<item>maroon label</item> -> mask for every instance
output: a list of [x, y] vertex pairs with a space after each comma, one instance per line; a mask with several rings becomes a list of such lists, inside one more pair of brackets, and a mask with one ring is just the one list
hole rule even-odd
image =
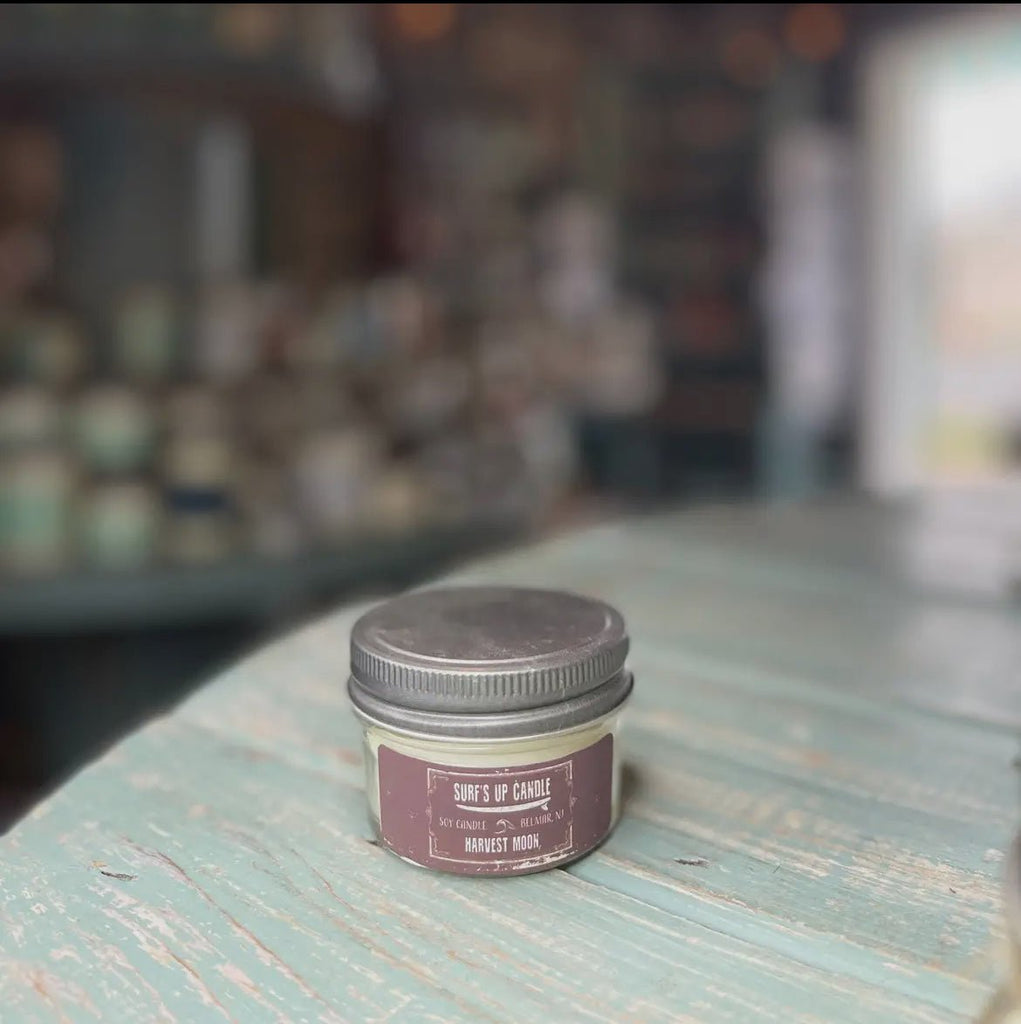
[[547, 868], [591, 849], [608, 833], [611, 817], [613, 738], [609, 734], [588, 747], [558, 759], [510, 768], [471, 768], [438, 764], [412, 758], [381, 744], [378, 753], [382, 839], [396, 853], [425, 866], [462, 874], [518, 874]]

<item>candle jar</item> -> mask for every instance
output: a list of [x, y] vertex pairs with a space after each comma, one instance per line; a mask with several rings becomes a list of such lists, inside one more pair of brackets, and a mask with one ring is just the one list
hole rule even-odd
[[383, 604], [360, 618], [352, 630], [349, 696], [363, 727], [369, 817], [381, 844], [411, 863], [443, 871], [474, 875], [516, 875], [543, 870], [575, 860], [606, 838], [619, 816], [620, 764], [617, 737], [618, 716], [632, 689], [632, 677], [624, 665], [629, 643], [621, 614], [601, 602], [565, 592], [499, 587], [467, 587], [417, 591]]

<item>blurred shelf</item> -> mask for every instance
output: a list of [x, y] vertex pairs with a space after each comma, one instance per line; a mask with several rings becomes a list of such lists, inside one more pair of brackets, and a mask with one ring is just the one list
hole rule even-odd
[[370, 537], [354, 539], [344, 545], [287, 559], [248, 557], [202, 567], [156, 567], [135, 572], [80, 572], [41, 579], [9, 579], [0, 584], [0, 636], [49, 635], [106, 631], [153, 626], [178, 626], [225, 619], [270, 617], [360, 586], [397, 585], [440, 569], [457, 559], [505, 545], [520, 535], [520, 529], [510, 525], [474, 524], [434, 529], [403, 537]]
[[742, 340], [729, 351], [714, 352], [680, 351], [670, 350], [669, 339], [665, 347], [665, 357], [671, 379], [690, 379], [735, 380], [744, 381], [756, 378], [762, 371], [762, 355], [757, 346], [746, 340]]
[[757, 424], [760, 389], [754, 379], [694, 380], [675, 377], [669, 385], [655, 416], [656, 422], [662, 427], [677, 433], [750, 436]]
[[207, 104], [214, 100], [257, 110], [264, 103], [276, 108], [305, 110], [348, 123], [360, 119], [352, 100], [307, 69], [285, 62], [272, 62], [191, 51], [186, 47], [161, 49], [142, 47], [132, 53], [123, 47], [20, 47], [0, 45], [0, 84], [5, 92], [30, 91], [34, 93], [78, 93], [93, 89], [135, 98], [145, 95]]
[[721, 182], [718, 187], [670, 190], [668, 186], [656, 185], [643, 192], [634, 187], [622, 194], [620, 204], [621, 216], [628, 227], [655, 236], [662, 236], [677, 232], [678, 228], [697, 228], [704, 223], [734, 221], [752, 222], [756, 212], [752, 187], [737, 179], [730, 182]]
[[712, 290], [727, 297], [733, 302], [747, 303], [745, 295], [749, 289], [750, 273], [741, 268], [723, 268], [711, 266], [700, 266], [678, 262], [671, 266], [664, 262], [643, 261], [628, 254], [629, 258], [623, 264], [620, 277], [627, 282], [643, 282], [664, 290], [667, 296], [676, 294], [679, 289], [688, 289], [704, 292]]
[[620, 61], [620, 67], [633, 91], [643, 100], [664, 103], [673, 102], [677, 95], [687, 96], [696, 91], [711, 89], [714, 95], [722, 95], [735, 101], [749, 103], [755, 101], [758, 95], [756, 91], [732, 82], [723, 76], [720, 66], [710, 46], [698, 53], [690, 53], [681, 57], [675, 54], [672, 60], [665, 61], [662, 66], [650, 65], [641, 61]]

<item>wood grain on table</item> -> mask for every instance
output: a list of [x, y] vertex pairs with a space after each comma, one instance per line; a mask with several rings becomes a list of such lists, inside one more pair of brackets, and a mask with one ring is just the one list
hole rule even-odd
[[604, 847], [569, 868], [513, 879], [464, 879], [411, 868], [371, 842], [364, 804], [359, 732], [345, 697], [348, 629], [362, 609], [347, 607], [228, 670], [180, 708], [128, 738], [61, 788], [0, 841], [0, 1021], [626, 1021], [939, 1022], [972, 1020], [992, 989], [999, 965], [1001, 858], [1017, 819], [1016, 734], [1021, 718], [1018, 615], [1008, 607], [919, 592], [896, 569], [900, 520], [888, 514], [839, 506], [779, 511], [710, 509], [598, 527], [472, 566], [453, 579], [551, 585], [595, 594], [618, 604], [629, 621], [637, 686], [622, 738], [628, 767], [624, 818]]

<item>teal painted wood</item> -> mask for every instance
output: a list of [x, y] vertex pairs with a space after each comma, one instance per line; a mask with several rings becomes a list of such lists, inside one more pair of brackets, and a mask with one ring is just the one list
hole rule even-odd
[[590, 592], [619, 604], [631, 625], [638, 686], [623, 736], [628, 769], [624, 818], [605, 846], [566, 870], [500, 881], [448, 877], [411, 868], [368, 841], [357, 730], [344, 697], [347, 632], [360, 608], [345, 608], [230, 669], [172, 714], [147, 726], [74, 778], [0, 842], [0, 1019], [7, 1020], [235, 1021], [619, 1021], [946, 1022], [973, 1019], [998, 975], [1001, 857], [1017, 819], [1016, 740], [1021, 698], [1014, 675], [1021, 646], [1017, 615], [1008, 608], [922, 593], [898, 573], [894, 559], [901, 522], [881, 512], [837, 507], [777, 512], [717, 510], [601, 526], [466, 568], [455, 579], [544, 583]]

